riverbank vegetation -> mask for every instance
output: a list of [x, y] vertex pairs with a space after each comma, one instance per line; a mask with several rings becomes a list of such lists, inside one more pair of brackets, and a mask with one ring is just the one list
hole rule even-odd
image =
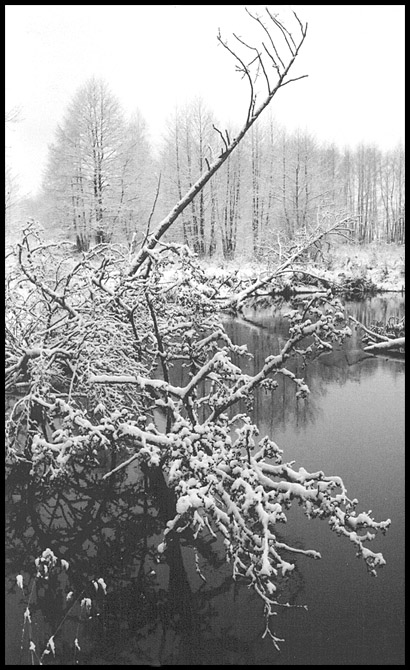
[[292, 574], [298, 557], [321, 558], [317, 549], [302, 549], [280, 541], [276, 526], [286, 522], [286, 510], [296, 502], [302, 506], [307, 517], [327, 520], [331, 529], [351, 542], [372, 576], [385, 562], [382, 555], [367, 548], [377, 530], [386, 531], [391, 520], [377, 521], [367, 512], [356, 512], [358, 501], [349, 496], [342, 480], [336, 476], [294, 468], [291, 461], [283, 460], [282, 451], [269, 435], [262, 436], [247, 414], [238, 410], [240, 403], [252, 403], [253, 391], [258, 388], [275, 389], [277, 376], [286, 376], [294, 383], [296, 396], [303, 398], [310, 392], [303, 378], [292, 373], [290, 362], [295, 358], [304, 361], [349, 336], [342, 305], [330, 292], [298, 298], [289, 314], [290, 334], [281, 350], [267, 357], [259, 371], [251, 376], [244, 374], [233, 358], [248, 356], [246, 347], [232, 343], [220, 321], [221, 308], [238, 309], [261, 287], [261, 279], [242, 287], [240, 282], [227, 293], [225, 281], [210, 280], [187, 247], [162, 245], [150, 255], [140, 274], [135, 273], [135, 257], [130, 260], [120, 247], [101, 245], [78, 259], [41, 242], [38, 231], [30, 225], [18, 250], [18, 267], [8, 278], [6, 329], [6, 388], [14, 397], [6, 425], [7, 454], [9, 463], [29, 463], [33, 477], [55, 480], [68, 475], [75, 464], [98, 462], [104, 452], [122, 461], [103, 476], [109, 479], [134, 463], [155, 485], [164, 524], [163, 538], [157, 545], [158, 560], [170, 550], [184, 531], [190, 531], [198, 562], [200, 557], [195, 538], [221, 538], [234, 579], [245, 579], [265, 604], [265, 631], [278, 649], [280, 640], [271, 627], [271, 619], [282, 604], [277, 584]]

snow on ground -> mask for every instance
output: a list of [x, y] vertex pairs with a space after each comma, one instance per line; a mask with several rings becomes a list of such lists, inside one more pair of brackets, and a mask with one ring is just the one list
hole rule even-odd
[[[405, 281], [404, 268], [404, 246], [371, 243], [365, 246], [342, 245], [330, 251], [321, 262], [311, 262], [295, 264], [295, 268], [309, 272], [318, 277], [322, 277], [335, 284], [340, 284], [349, 279], [361, 278], [370, 281], [377, 286], [378, 291], [399, 291], [404, 290]], [[270, 266], [266, 263], [260, 263], [244, 258], [228, 261], [218, 259], [214, 261], [203, 261], [206, 276], [227, 279], [233, 275], [242, 280], [252, 280], [266, 276], [275, 269], [275, 265]], [[287, 283], [286, 274], [281, 277]]]
[[[309, 272], [318, 277], [322, 277], [332, 283], [340, 284], [349, 279], [363, 278], [370, 281], [377, 286], [378, 291], [399, 291], [404, 290], [405, 281], [404, 268], [404, 260], [405, 250], [404, 246], [371, 243], [364, 246], [346, 244], [331, 248], [320, 262], [311, 262], [296, 264], [295, 268]], [[266, 277], [277, 267], [277, 260], [270, 262], [258, 262], [240, 255], [236, 259], [228, 261], [220, 257], [202, 260], [201, 264], [207, 277], [227, 281], [227, 285], [221, 288], [221, 293], [229, 293], [229, 278], [235, 278], [247, 282]], [[162, 282], [165, 286], [183, 282], [184, 278], [183, 270], [176, 277], [175, 270], [172, 266], [164, 272]], [[9, 255], [6, 259], [6, 276], [16, 266], [16, 255]], [[292, 272], [282, 274], [282, 280], [285, 285], [291, 280]]]

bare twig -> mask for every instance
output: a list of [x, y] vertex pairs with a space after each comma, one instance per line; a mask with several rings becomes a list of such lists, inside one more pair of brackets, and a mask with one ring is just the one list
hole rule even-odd
[[[305, 39], [307, 30], [307, 23], [304, 27], [299, 20], [301, 32], [300, 39], [293, 50], [291, 58], [286, 65], [279, 57], [270, 33], [261, 21], [247, 10], [251, 17], [258, 21], [268, 35], [277, 59], [282, 64], [282, 72], [278, 67], [274, 58], [270, 56], [279, 79], [274, 86], [268, 84], [268, 94], [257, 108], [252, 77], [249, 69], [238, 55], [223, 41], [219, 31], [217, 40], [234, 58], [239, 63], [238, 70], [247, 78], [250, 88], [250, 97], [245, 124], [233, 140], [228, 143], [221, 132], [217, 130], [223, 139], [225, 150], [210, 164], [206, 161], [207, 169], [158, 225], [156, 229], [131, 262], [128, 276], [134, 276], [139, 270], [161, 238], [211, 178], [221, 167], [242, 140], [251, 127], [270, 103], [279, 89], [287, 83], [301, 79], [307, 74], [288, 81], [286, 78], [295, 60]], [[256, 60], [261, 67], [262, 56]], [[268, 80], [268, 74], [265, 67], [265, 75]]]
[[[285, 66], [279, 55], [271, 35], [269, 31], [259, 17], [255, 16], [246, 8], [246, 10], [250, 17], [256, 21], [261, 26], [268, 36], [272, 47], [275, 53], [277, 59], [280, 63], [283, 69], [285, 69]], [[265, 48], [268, 54], [269, 53], [266, 48], [265, 46]], [[279, 74], [279, 69], [278, 72]]]
[[159, 194], [160, 190], [161, 178], [161, 173], [160, 173], [158, 178], [156, 192], [152, 208], [148, 219], [146, 233], [143, 241], [141, 244], [141, 249], [145, 244], [149, 236], [150, 226], [152, 217], [154, 213]]
[[[221, 137], [225, 147], [225, 151], [229, 150], [228, 149], [228, 144], [221, 130], [217, 128], [214, 124], [212, 124], [214, 129], [220, 136]], [[224, 153], [224, 150], [222, 150], [222, 153]]]
[[243, 40], [241, 38], [234, 34], [234, 36], [238, 41], [251, 50], [256, 51], [256, 56], [253, 62], [256, 60], [258, 60], [264, 74], [265, 78], [267, 84], [268, 94], [270, 94], [271, 90], [269, 78], [265, 69], [265, 67], [260, 53], [256, 47], [253, 47], [249, 45]]
[[246, 119], [246, 124], [248, 124], [251, 118], [253, 105], [254, 105], [254, 90], [252, 78], [248, 67], [244, 63], [240, 57], [231, 49], [227, 43], [222, 40], [220, 33], [218, 35], [218, 40], [222, 45], [235, 59], [239, 61], [241, 68], [237, 69], [245, 74], [248, 80], [250, 88], [250, 102]]
[[347, 217], [324, 229], [315, 232], [294, 250], [274, 271], [270, 272], [266, 278], [257, 280], [249, 286], [228, 301], [226, 305], [227, 308], [237, 310], [244, 301], [256, 293], [257, 290], [269, 283], [286, 269], [292, 266], [300, 257], [304, 253], [313, 245], [318, 242], [331, 233], [336, 233], [339, 226], [344, 226], [351, 217]]

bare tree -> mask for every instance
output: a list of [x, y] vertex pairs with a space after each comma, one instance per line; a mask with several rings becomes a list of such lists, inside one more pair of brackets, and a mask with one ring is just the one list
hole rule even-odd
[[379, 177], [380, 193], [384, 223], [385, 237], [388, 242], [393, 242], [404, 243], [404, 155], [403, 148], [400, 146], [393, 151], [387, 152], [384, 157], [380, 160], [379, 167]]
[[[185, 192], [193, 186], [213, 155], [215, 150], [214, 131], [215, 118], [202, 98], [196, 97], [192, 102], [176, 110], [167, 123], [167, 132], [163, 142], [161, 157], [161, 167], [168, 190], [164, 195], [163, 202], [169, 208], [176, 199], [180, 200]], [[202, 256], [216, 244], [215, 235], [215, 226], [216, 188], [212, 195], [210, 186], [199, 191], [198, 199], [193, 199], [181, 215], [182, 231], [172, 230], [172, 241], [179, 241], [183, 238], [184, 244], [188, 244], [195, 252]]]
[[222, 248], [224, 258], [230, 259], [234, 256], [237, 246], [237, 240], [238, 228], [240, 217], [240, 193], [242, 181], [241, 176], [241, 172], [242, 152], [240, 146], [237, 152], [227, 160], [223, 168], [219, 174], [222, 180], [220, 192], [222, 202], [219, 211], [219, 225], [221, 234]]
[[5, 115], [6, 143], [5, 187], [5, 221], [6, 237], [12, 236], [14, 226], [18, 223], [19, 215], [19, 210], [23, 197], [20, 187], [19, 180], [13, 168], [9, 153], [10, 148], [9, 143], [9, 134], [12, 130], [14, 125], [22, 121], [22, 112], [20, 107], [16, 106], [6, 111]]
[[148, 138], [147, 124], [138, 109], [126, 124], [125, 129], [125, 136], [123, 140], [118, 163], [119, 173], [116, 196], [113, 202], [113, 219], [112, 223], [115, 241], [126, 239], [127, 243], [139, 236], [141, 240], [145, 234], [144, 223], [149, 217], [152, 207], [157, 181], [155, 174], [154, 163]]
[[71, 103], [62, 124], [57, 128], [55, 143], [50, 148], [48, 166], [44, 183], [44, 189], [51, 205], [49, 218], [71, 231], [79, 249], [87, 249], [92, 241], [99, 243], [115, 240], [119, 232], [129, 240], [134, 232], [134, 219], [138, 216], [147, 215], [150, 204], [144, 196], [147, 184], [147, 176], [150, 160], [143, 119], [137, 114], [127, 125], [119, 104], [104, 82], [93, 78], [80, 88]]
[[262, 210], [263, 206], [260, 194], [261, 184], [261, 149], [260, 134], [257, 126], [254, 126], [251, 131], [251, 161], [252, 183], [252, 226], [253, 248], [254, 254], [257, 255], [259, 251], [260, 237], [260, 227], [263, 216]]
[[[249, 102], [245, 122], [237, 136], [231, 139], [228, 132], [217, 129], [221, 144], [220, 154], [212, 163], [208, 164], [206, 170], [158, 225], [149, 240], [132, 260], [129, 271], [130, 276], [135, 274], [170, 227], [225, 162], [281, 88], [290, 83], [302, 79], [305, 75], [294, 78], [287, 77], [300, 51], [307, 33], [307, 24], [302, 24], [298, 17], [294, 14], [297, 25], [298, 36], [294, 38], [291, 32], [266, 8], [266, 15], [264, 19], [247, 11], [252, 20], [256, 22], [267, 43], [262, 38], [258, 46], [246, 44], [240, 37], [233, 35], [239, 46], [235, 50], [218, 33], [218, 42], [235, 58], [237, 71], [247, 80], [249, 87]], [[263, 74], [265, 85], [265, 95], [258, 106], [255, 85], [261, 71]], [[282, 49], [276, 44], [282, 42]], [[249, 52], [251, 52], [251, 59], [249, 62]]]

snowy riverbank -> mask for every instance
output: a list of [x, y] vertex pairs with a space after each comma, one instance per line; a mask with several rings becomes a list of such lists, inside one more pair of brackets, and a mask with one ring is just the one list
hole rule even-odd
[[[306, 273], [306, 280], [310, 277], [322, 279], [327, 283], [336, 287], [343, 287], [348, 281], [359, 280], [374, 285], [377, 292], [403, 292], [405, 288], [404, 255], [405, 251], [403, 246], [370, 244], [364, 247], [344, 245], [330, 251], [321, 262], [296, 263], [292, 268], [292, 272], [288, 271], [279, 276], [283, 286], [292, 284], [297, 273]], [[267, 276], [274, 270], [274, 266], [264, 263], [259, 263], [242, 257], [231, 261], [221, 260], [203, 262], [207, 276], [228, 280], [234, 275], [236, 280], [251, 281]], [[299, 279], [303, 283], [303, 275], [299, 274]]]

